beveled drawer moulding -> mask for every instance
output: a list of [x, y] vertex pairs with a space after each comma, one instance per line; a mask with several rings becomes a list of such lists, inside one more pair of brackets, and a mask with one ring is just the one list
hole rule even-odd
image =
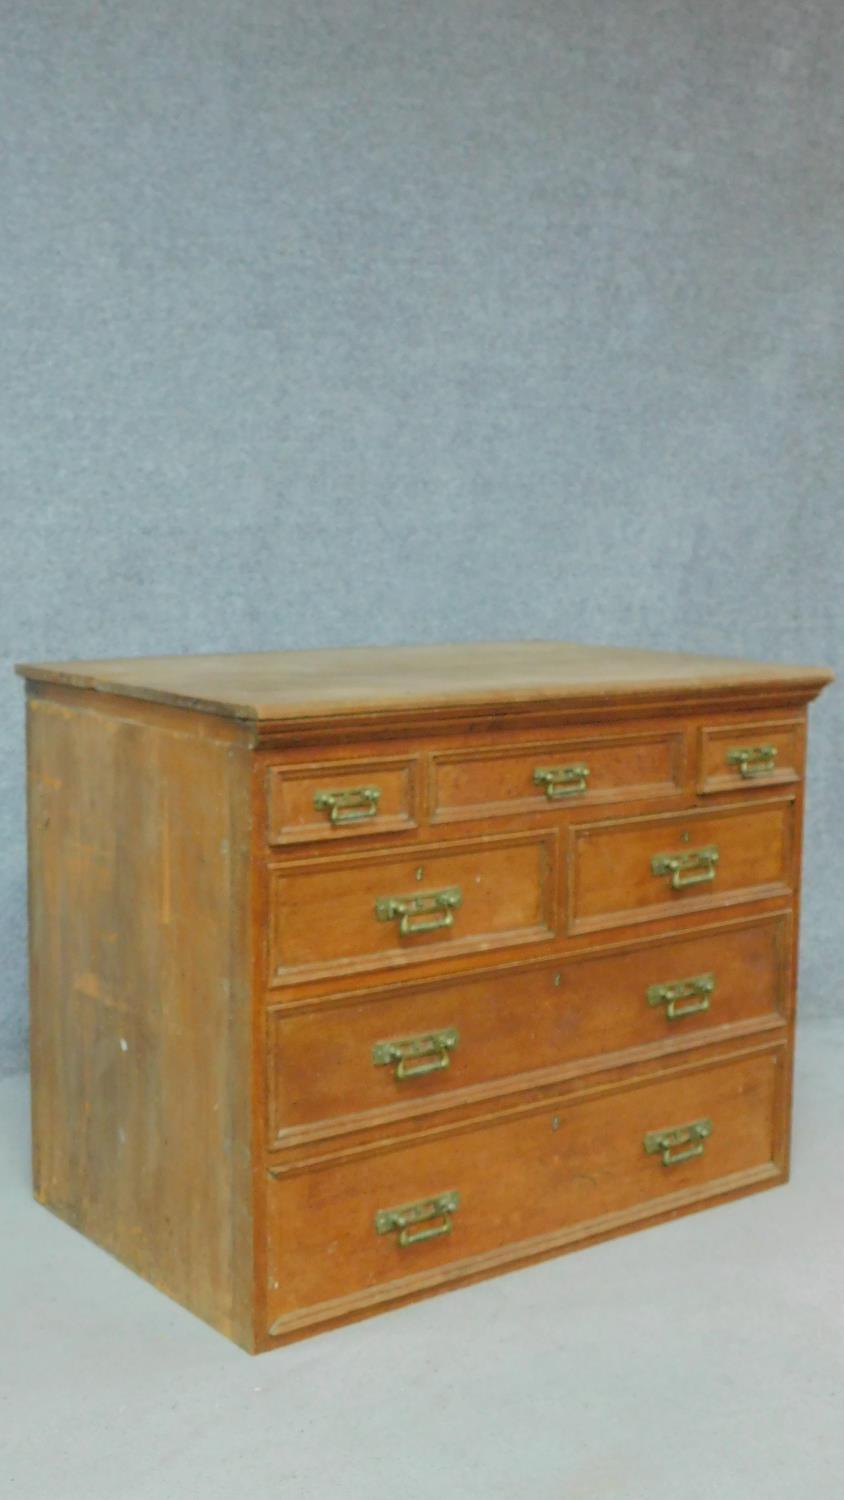
[[365, 1315], [787, 1180], [807, 706], [832, 676], [825, 670], [545, 641], [43, 664], [17, 668], [27, 680], [33, 1177], [38, 1200], [252, 1353]]
[[804, 724], [801, 719], [792, 719], [769, 722], [762, 720], [750, 724], [732, 723], [718, 727], [703, 727], [700, 732], [698, 787], [701, 792], [715, 793], [756, 787], [760, 789], [799, 781], [803, 755]]
[[587, 739], [510, 744], [436, 752], [431, 757], [431, 797], [432, 819], [436, 822], [538, 811], [552, 812], [562, 799], [588, 803], [669, 795], [680, 790], [683, 767], [684, 737], [676, 728], [662, 733], [609, 735]]
[[526, 833], [495, 835], [481, 843], [457, 841], [420, 847], [411, 853], [406, 848], [352, 853], [346, 856], [274, 864], [268, 868], [270, 983], [302, 983], [310, 978], [335, 977], [387, 967], [408, 968], [446, 957], [552, 938], [557, 908], [554, 892], [556, 873], [555, 836], [545, 830]]
[[339, 832], [349, 837], [408, 831], [418, 826], [418, 756], [356, 759], [351, 762], [310, 763], [302, 766], [271, 767], [267, 773], [268, 842], [273, 845], [330, 841]]
[[[280, 1164], [269, 1192], [268, 1261], [270, 1332], [283, 1333], [308, 1321], [321, 1322], [484, 1270], [521, 1262], [562, 1245], [595, 1237], [608, 1227], [633, 1225], [651, 1214], [698, 1205], [725, 1192], [777, 1180], [784, 1168], [784, 1146], [777, 1129], [783, 1102], [784, 1054], [780, 1048], [714, 1061], [710, 1067], [645, 1078], [611, 1093], [548, 1099], [517, 1111], [505, 1110], [465, 1124], [458, 1135], [422, 1135], [361, 1155], [336, 1156], [302, 1170]], [[431, 1235], [420, 1259], [418, 1241], [400, 1244], [395, 1229], [375, 1223], [380, 1212], [417, 1205], [439, 1211], [421, 1216], [411, 1233]], [[645, 1147], [648, 1135], [677, 1138], [656, 1150]], [[693, 1127], [705, 1119], [708, 1129], [697, 1137]], [[290, 1222], [300, 1227], [296, 1240], [287, 1232]], [[452, 1207], [438, 1205], [445, 1193], [451, 1195]]]
[[607, 1058], [619, 1066], [751, 1031], [783, 1029], [788, 1018], [791, 915], [787, 911], [700, 929], [687, 934], [585, 951], [568, 962], [531, 959], [495, 970], [331, 997], [327, 1004], [272, 1007], [267, 1026], [268, 1144], [277, 1144], [364, 1129], [477, 1103], [496, 1095], [527, 1091], [605, 1067]]
[[794, 799], [786, 798], [756, 799], [750, 804], [708, 805], [676, 815], [616, 819], [603, 823], [580, 824], [570, 831], [570, 929], [575, 932], [650, 920], [669, 915], [681, 920], [691, 912], [771, 897], [786, 898], [794, 886]]

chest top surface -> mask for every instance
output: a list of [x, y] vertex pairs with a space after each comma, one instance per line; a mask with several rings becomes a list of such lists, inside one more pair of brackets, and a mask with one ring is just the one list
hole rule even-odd
[[493, 710], [504, 705], [603, 704], [614, 701], [651, 703], [783, 694], [806, 700], [814, 697], [834, 674], [824, 669], [682, 653], [549, 641], [522, 641], [261, 652], [245, 654], [191, 655], [18, 665], [17, 672], [27, 679], [158, 702], [254, 722], [332, 718], [364, 710], [376, 716], [468, 706]]

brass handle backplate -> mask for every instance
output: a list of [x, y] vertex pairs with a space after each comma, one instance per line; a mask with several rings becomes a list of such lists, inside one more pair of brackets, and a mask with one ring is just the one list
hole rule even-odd
[[726, 756], [727, 765], [738, 770], [740, 776], [746, 779], [774, 772], [777, 755], [777, 747], [770, 745], [760, 745], [752, 747], [728, 749]]
[[314, 796], [314, 806], [316, 810], [328, 812], [330, 824], [335, 825], [354, 822], [374, 817], [377, 813], [381, 792], [377, 786], [364, 786], [334, 791], [317, 791]]
[[586, 792], [590, 770], [585, 763], [535, 769], [533, 773], [533, 783], [544, 786], [546, 795], [550, 801]]
[[[705, 1142], [712, 1133], [712, 1119], [704, 1118], [686, 1124], [649, 1132], [645, 1135], [643, 1143], [645, 1152], [649, 1154], [659, 1154], [664, 1167], [672, 1166], [696, 1157], [703, 1155]], [[676, 1147], [686, 1148], [679, 1151]]]
[[[651, 1007], [666, 1005], [666, 1018], [670, 1021], [708, 1011], [711, 1003], [711, 996], [715, 987], [715, 977], [711, 972], [672, 983], [650, 985], [647, 990], [647, 1002]], [[687, 1000], [691, 1002], [687, 1004], [681, 1003]]]
[[459, 1043], [459, 1033], [455, 1027], [449, 1027], [422, 1035], [374, 1043], [372, 1050], [372, 1061], [375, 1066], [395, 1066], [395, 1079], [410, 1079], [448, 1068], [450, 1064], [450, 1055]]
[[[452, 1228], [452, 1215], [458, 1210], [460, 1203], [460, 1193], [452, 1190], [441, 1193], [431, 1198], [394, 1208], [379, 1210], [375, 1215], [375, 1229], [378, 1236], [398, 1231], [398, 1245], [403, 1247], [449, 1234]], [[413, 1229], [419, 1223], [428, 1224], [423, 1229]], [[431, 1220], [441, 1221], [431, 1224]]]
[[718, 846], [709, 846], [699, 849], [653, 856], [651, 860], [651, 870], [654, 876], [670, 876], [671, 889], [679, 890], [714, 880], [719, 856]]
[[[377, 899], [375, 905], [375, 917], [381, 922], [399, 919], [399, 932], [401, 936], [409, 936], [452, 927], [454, 920], [454, 912], [462, 905], [462, 891], [458, 885], [436, 891], [407, 896], [395, 897], [385, 896]], [[435, 914], [428, 918], [427, 913]]]

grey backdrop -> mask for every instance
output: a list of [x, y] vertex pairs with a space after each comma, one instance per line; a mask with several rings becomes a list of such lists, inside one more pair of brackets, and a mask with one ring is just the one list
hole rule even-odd
[[[835, 665], [842, 636], [842, 392], [844, 388], [844, 7], [836, 0], [264, 0], [0, 0], [2, 161], [2, 597], [0, 601], [0, 1062], [7, 1071], [25, 1064], [25, 959], [22, 692], [12, 660], [370, 642], [545, 636], [693, 649]], [[835, 688], [815, 707], [802, 974], [806, 1010], [841, 1007], [841, 696]]]

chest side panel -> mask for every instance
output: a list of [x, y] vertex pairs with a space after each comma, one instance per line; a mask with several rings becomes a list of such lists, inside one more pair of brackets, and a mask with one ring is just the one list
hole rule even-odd
[[40, 1201], [223, 1332], [248, 1345], [252, 1342], [250, 1151], [249, 754], [232, 737], [214, 738], [213, 723], [172, 723], [164, 711], [128, 705], [117, 711], [62, 696], [31, 698], [29, 708], [29, 798], [34, 1192]]

